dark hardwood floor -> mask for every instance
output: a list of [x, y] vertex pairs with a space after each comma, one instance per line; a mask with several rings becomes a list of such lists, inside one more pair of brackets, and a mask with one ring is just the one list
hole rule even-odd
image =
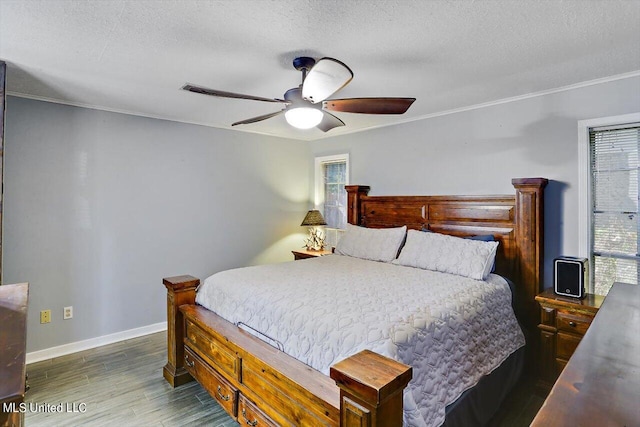
[[532, 378], [523, 378], [513, 389], [503, 403], [500, 409], [490, 422], [488, 427], [521, 427], [529, 426], [545, 400], [545, 396], [541, 396], [539, 390], [535, 386], [535, 380]]
[[[158, 333], [89, 350], [62, 357], [27, 365], [29, 389], [24, 401], [35, 404], [66, 405], [76, 405], [78, 412], [26, 412], [25, 422], [27, 426], [202, 426], [216, 426], [225, 427], [238, 426], [198, 383], [193, 382], [175, 389], [171, 388], [163, 378], [162, 369], [166, 361], [166, 333]], [[84, 412], [80, 412], [80, 405], [85, 403]]]
[[[209, 426], [224, 427], [239, 426], [217, 404], [200, 385], [193, 382], [172, 390], [162, 377], [162, 368], [166, 362], [166, 333], [158, 333], [28, 365], [27, 369], [30, 387], [25, 400], [33, 408], [40, 411], [26, 413], [26, 426]], [[490, 427], [511, 427], [528, 426], [543, 402], [543, 397], [535, 395], [532, 381], [523, 381], [514, 390], [491, 423]], [[66, 412], [47, 411], [47, 405], [57, 408], [60, 403]]]

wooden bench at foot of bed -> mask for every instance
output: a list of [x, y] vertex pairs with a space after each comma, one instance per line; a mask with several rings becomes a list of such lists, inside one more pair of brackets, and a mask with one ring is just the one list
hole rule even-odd
[[226, 411], [242, 425], [257, 426], [294, 426], [394, 427], [402, 425], [402, 392], [412, 377], [412, 368], [408, 366], [370, 351], [361, 352], [333, 365], [328, 377], [246, 332], [208, 310], [195, 304], [195, 290], [201, 281], [191, 276], [177, 276], [162, 280], [167, 289], [168, 335], [168, 361], [163, 371], [164, 377], [174, 387], [196, 379]]

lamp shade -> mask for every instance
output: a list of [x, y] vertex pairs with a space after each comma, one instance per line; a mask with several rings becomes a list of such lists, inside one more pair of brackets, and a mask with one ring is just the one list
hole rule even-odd
[[320, 211], [316, 210], [309, 210], [300, 226], [314, 226], [327, 225]]

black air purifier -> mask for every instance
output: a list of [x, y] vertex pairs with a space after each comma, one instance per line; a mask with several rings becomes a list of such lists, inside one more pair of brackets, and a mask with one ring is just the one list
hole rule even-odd
[[588, 261], [586, 258], [568, 257], [559, 257], [554, 260], [554, 292], [559, 295], [576, 298], [584, 298], [586, 294], [585, 285], [588, 281]]

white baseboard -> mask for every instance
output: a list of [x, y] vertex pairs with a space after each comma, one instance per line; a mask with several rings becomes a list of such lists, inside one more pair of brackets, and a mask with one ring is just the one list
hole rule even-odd
[[158, 323], [98, 337], [41, 350], [27, 353], [26, 358], [26, 363], [28, 364], [66, 355], [73, 353], [98, 347], [142, 336], [167, 330], [167, 321]]

